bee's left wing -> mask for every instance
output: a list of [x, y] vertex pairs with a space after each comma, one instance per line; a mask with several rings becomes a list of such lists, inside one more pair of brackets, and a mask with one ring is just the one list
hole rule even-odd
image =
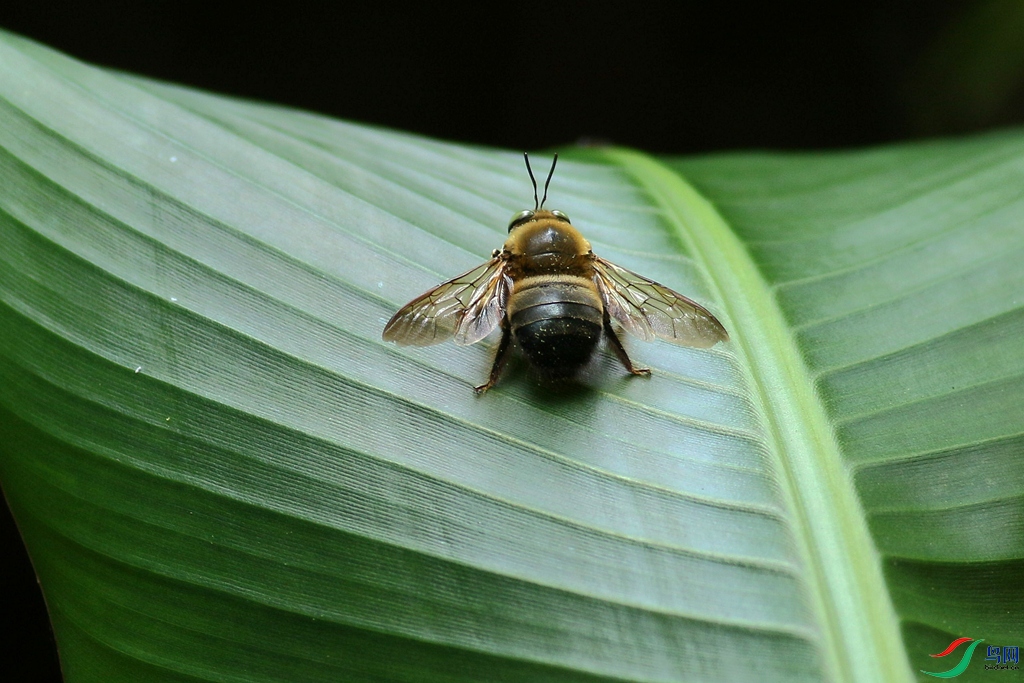
[[707, 310], [692, 300], [658, 283], [595, 256], [594, 260], [595, 280], [601, 293], [604, 304], [610, 316], [616, 320], [629, 332], [646, 341], [650, 341], [657, 337], [677, 344], [707, 349], [719, 341], [727, 341], [730, 337], [722, 324]]
[[468, 345], [482, 339], [498, 326], [503, 318], [510, 285], [503, 258], [495, 257], [489, 261], [428, 291], [410, 302], [396, 313], [386, 325], [382, 335], [383, 339], [402, 345], [424, 346], [436, 344], [453, 338], [457, 344]]

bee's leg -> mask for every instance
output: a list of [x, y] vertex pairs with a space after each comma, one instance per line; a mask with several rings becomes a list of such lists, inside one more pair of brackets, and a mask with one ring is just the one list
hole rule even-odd
[[477, 395], [481, 395], [497, 383], [506, 360], [512, 336], [506, 319], [503, 319], [501, 323], [502, 335], [489, 378], [486, 384], [475, 387], [474, 391]]
[[608, 313], [605, 310], [604, 319], [604, 331], [611, 345], [617, 356], [629, 373], [634, 375], [645, 376], [650, 376], [651, 372], [649, 368], [638, 368], [634, 367], [621, 342], [618, 338], [611, 325]]

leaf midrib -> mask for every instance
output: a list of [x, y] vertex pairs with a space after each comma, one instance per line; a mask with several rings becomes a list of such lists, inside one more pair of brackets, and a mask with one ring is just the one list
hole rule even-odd
[[792, 514], [791, 529], [804, 566], [808, 598], [820, 628], [823, 666], [829, 679], [853, 683], [913, 680], [903, 647], [895, 614], [862, 509], [823, 406], [789, 326], [771, 289], [739, 239], [711, 204], [671, 169], [647, 156], [623, 148], [605, 150], [606, 158], [628, 171], [662, 209], [666, 219], [699, 266], [707, 273], [710, 287], [726, 316], [736, 355], [754, 393], [776, 468], [782, 499]]

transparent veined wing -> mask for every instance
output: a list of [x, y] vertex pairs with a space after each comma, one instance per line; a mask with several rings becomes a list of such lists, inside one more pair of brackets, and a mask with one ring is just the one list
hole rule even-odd
[[427, 346], [454, 339], [457, 344], [468, 345], [486, 337], [502, 320], [510, 286], [503, 258], [497, 257], [432, 289], [408, 303], [394, 315], [385, 327], [382, 336], [385, 341], [392, 341], [400, 345]]
[[711, 347], [719, 341], [726, 341], [729, 337], [724, 327], [711, 313], [697, 303], [665, 286], [595, 256], [594, 260], [595, 278], [608, 314], [632, 334], [647, 341], [659, 338], [682, 345], [703, 348]]

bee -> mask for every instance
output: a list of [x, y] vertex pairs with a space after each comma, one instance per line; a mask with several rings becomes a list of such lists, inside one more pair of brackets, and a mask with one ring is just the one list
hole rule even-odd
[[712, 313], [683, 295], [595, 255], [587, 241], [564, 212], [543, 208], [557, 160], [556, 153], [544, 187], [543, 199], [537, 200], [537, 185], [528, 157], [524, 152], [528, 172], [534, 188], [535, 209], [519, 211], [511, 219], [504, 248], [493, 251], [491, 260], [434, 288], [409, 302], [390, 319], [383, 331], [383, 339], [400, 345], [427, 346], [453, 339], [459, 345], [474, 344], [500, 327], [501, 338], [488, 381], [474, 389], [478, 396], [497, 384], [514, 338], [529, 361], [546, 376], [557, 379], [572, 376], [589, 361], [603, 336], [630, 375], [649, 376], [651, 370], [634, 366], [612, 326], [612, 319], [645, 342], [658, 338], [682, 345], [707, 349], [730, 336]]

